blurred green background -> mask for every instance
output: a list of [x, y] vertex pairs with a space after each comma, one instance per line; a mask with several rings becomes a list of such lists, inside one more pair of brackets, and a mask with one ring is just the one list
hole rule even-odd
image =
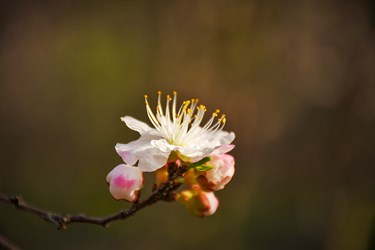
[[[113, 147], [118, 142], [125, 143], [139, 136], [120, 121], [120, 116], [129, 115], [147, 121], [143, 97], [146, 92], [154, 103], [157, 89], [167, 93], [178, 90], [180, 100], [196, 97], [211, 111], [219, 107], [228, 117], [226, 129], [236, 133], [235, 145], [236, 173], [231, 183], [217, 194], [221, 203], [216, 215], [203, 219], [195, 219], [178, 203], [158, 203], [126, 221], [115, 222], [106, 229], [97, 226], [73, 224], [66, 231], [57, 231], [54, 225], [0, 203], [0, 234], [24, 249], [310, 249], [375, 249], [375, 30], [374, 5], [373, 1], [244, 1], [79, 1], [67, 0], [44, 3], [33, 1], [2, 1], [0, 5], [0, 193], [20, 194], [31, 203], [46, 209], [63, 213], [84, 213], [98, 216], [110, 214], [129, 205], [111, 198], [105, 180], [107, 173], [121, 161]], [[147, 190], [151, 188], [152, 176], [148, 176]]]

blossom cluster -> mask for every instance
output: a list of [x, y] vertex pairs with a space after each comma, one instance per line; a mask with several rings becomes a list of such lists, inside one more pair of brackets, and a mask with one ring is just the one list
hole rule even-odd
[[202, 217], [214, 214], [218, 207], [219, 202], [214, 192], [222, 189], [231, 179], [235, 171], [235, 162], [233, 156], [226, 154], [234, 148], [233, 141], [235, 137], [235, 133], [223, 131], [226, 120], [225, 115], [220, 115], [220, 110], [216, 110], [208, 120], [203, 124], [203, 119], [206, 112], [206, 107], [198, 103], [198, 99], [185, 100], [177, 109], [177, 93], [173, 91], [173, 98], [167, 94], [165, 108], [162, 107], [161, 92], [158, 92], [158, 100], [155, 113], [148, 102], [148, 96], [145, 95], [146, 110], [153, 127], [151, 127], [145, 123], [129, 116], [120, 118], [131, 129], [140, 133], [139, 139], [126, 144], [116, 144], [115, 149], [124, 162], [113, 169], [106, 177], [110, 192], [115, 199], [121, 199], [133, 202], [138, 200], [140, 190], [143, 186], [143, 172], [155, 172], [155, 188], [161, 187], [169, 178], [169, 170], [170, 166], [185, 167], [186, 171], [177, 181], [183, 185], [182, 190], [174, 193], [174, 199], [187, 208], [195, 216]]

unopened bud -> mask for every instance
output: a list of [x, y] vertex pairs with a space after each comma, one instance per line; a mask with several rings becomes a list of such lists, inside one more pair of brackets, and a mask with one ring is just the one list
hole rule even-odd
[[229, 182], [234, 174], [235, 170], [234, 166], [235, 161], [232, 155], [226, 154], [220, 154], [216, 155], [210, 155], [211, 160], [206, 164], [214, 167], [211, 169], [201, 173], [196, 179], [200, 184], [203, 188], [215, 191], [223, 189], [225, 185]]
[[217, 209], [219, 204], [218, 200], [213, 192], [207, 192], [202, 190], [200, 186], [196, 184], [191, 186], [190, 189], [182, 191], [178, 196], [177, 200], [189, 210], [193, 215], [201, 218], [207, 216], [209, 216], [215, 213]]
[[114, 198], [118, 200], [122, 199], [133, 202], [133, 201], [137, 200], [139, 191], [143, 186], [143, 174], [141, 170], [137, 167], [129, 166], [131, 165], [120, 164], [111, 171], [107, 176], [106, 180], [109, 185], [110, 192]]

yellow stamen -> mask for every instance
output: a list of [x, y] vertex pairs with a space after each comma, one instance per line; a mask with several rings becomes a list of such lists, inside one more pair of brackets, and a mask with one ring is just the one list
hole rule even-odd
[[204, 125], [200, 125], [207, 110], [205, 105], [198, 104], [199, 99], [195, 98], [183, 101], [177, 113], [176, 107], [177, 101], [177, 92], [173, 90], [173, 97], [167, 93], [165, 109], [164, 111], [161, 100], [162, 91], [157, 91], [158, 96], [156, 108], [156, 113], [152, 112], [148, 100], [148, 96], [144, 95], [148, 115], [153, 125], [165, 138], [170, 143], [176, 145], [182, 145], [190, 141], [190, 138], [197, 136], [202, 133], [201, 129], [206, 130], [209, 136], [214, 136], [215, 133], [223, 128], [226, 121], [225, 114], [219, 115], [221, 111], [217, 109], [213, 112], [211, 118]]

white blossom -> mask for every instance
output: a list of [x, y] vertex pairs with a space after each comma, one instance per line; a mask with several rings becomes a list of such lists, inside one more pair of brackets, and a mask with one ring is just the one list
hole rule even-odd
[[192, 99], [183, 102], [181, 106], [177, 110], [177, 93], [173, 92], [173, 100], [168, 94], [165, 109], [163, 109], [161, 101], [161, 92], [158, 92], [158, 101], [155, 114], [152, 110], [149, 104], [147, 95], [145, 95], [146, 109], [149, 118], [154, 128], [141, 121], [129, 116], [122, 117], [121, 120], [132, 130], [139, 132], [141, 138], [126, 144], [117, 144], [115, 148], [118, 153], [126, 164], [133, 165], [138, 162], [138, 166], [141, 171], [148, 172], [154, 171], [166, 164], [172, 152], [175, 152], [178, 157], [185, 161], [195, 162], [209, 155], [216, 149], [224, 145], [229, 145], [234, 139], [236, 135], [232, 132], [227, 132], [222, 130], [226, 122], [226, 115], [219, 115], [220, 111], [216, 110], [208, 121], [202, 126], [202, 121], [206, 112], [206, 106], [198, 104], [198, 99]]

